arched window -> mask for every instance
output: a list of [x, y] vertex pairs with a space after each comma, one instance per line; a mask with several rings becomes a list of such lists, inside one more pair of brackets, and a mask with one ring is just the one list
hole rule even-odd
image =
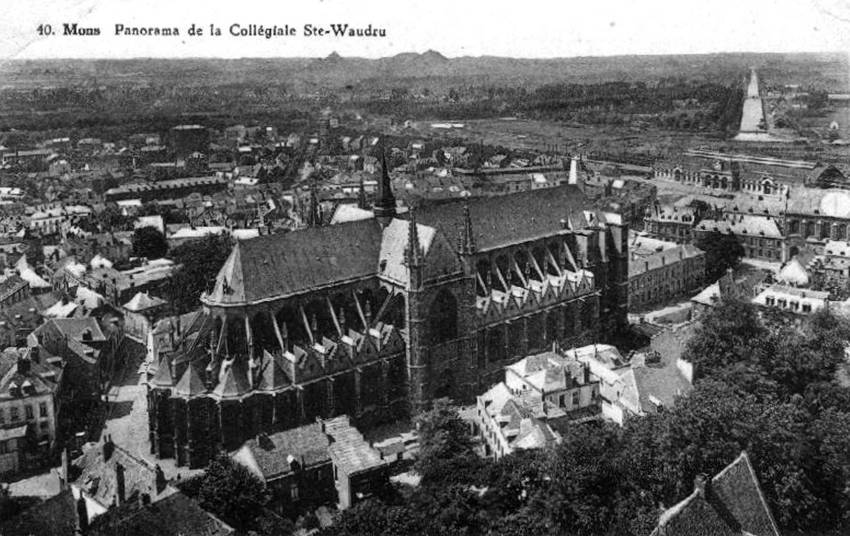
[[439, 343], [457, 338], [458, 330], [457, 324], [458, 306], [456, 298], [447, 290], [442, 290], [437, 295], [431, 305], [429, 312], [430, 339], [434, 343]]

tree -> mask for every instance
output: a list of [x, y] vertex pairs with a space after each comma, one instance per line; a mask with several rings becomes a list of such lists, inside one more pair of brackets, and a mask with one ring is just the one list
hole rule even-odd
[[474, 482], [480, 466], [480, 460], [473, 451], [469, 427], [459, 416], [457, 407], [453, 406], [448, 399], [438, 399], [433, 401], [431, 409], [424, 412], [416, 417], [416, 424], [419, 435], [420, 453], [413, 467], [421, 477], [421, 485], [434, 485], [457, 481]]
[[744, 248], [738, 241], [734, 235], [721, 233], [718, 231], [713, 231], [700, 237], [695, 244], [698, 248], [705, 252], [706, 276], [711, 281], [715, 281], [725, 274], [729, 268], [736, 269], [745, 253]]
[[45, 259], [43, 246], [40, 240], [32, 240], [27, 242], [27, 247], [25, 254], [27, 262], [33, 269], [37, 269], [45, 263]]
[[198, 240], [193, 240], [180, 245], [173, 249], [170, 256], [179, 266], [172, 279], [172, 302], [179, 312], [186, 312], [196, 309], [200, 304], [199, 299], [202, 293], [211, 288], [219, 271], [231, 252], [232, 244], [229, 237], [223, 234], [208, 236]]
[[236, 463], [227, 454], [220, 454], [211, 462], [204, 475], [200, 477], [197, 486], [197, 499], [201, 507], [220, 517], [226, 522], [241, 530], [250, 528], [254, 519], [262, 515], [263, 508], [269, 499], [261, 481], [244, 467]]
[[831, 491], [827, 499], [831, 507], [828, 511], [832, 514], [832, 524], [839, 526], [850, 526], [850, 459], [847, 454], [850, 450], [850, 413], [831, 408], [825, 411], [811, 426], [811, 435], [818, 444], [819, 463], [821, 466], [822, 478], [819, 482], [822, 487]]
[[127, 227], [127, 226], [132, 219], [124, 215], [118, 207], [114, 205], [107, 205], [97, 216], [97, 220], [104, 231], [108, 231], [121, 230]]
[[550, 470], [552, 484], [550, 514], [560, 533], [575, 535], [595, 535], [605, 531], [600, 528], [608, 526], [614, 514], [611, 497], [615, 495], [621, 481], [614, 455], [620, 448], [619, 432], [612, 426], [574, 425], [564, 433], [562, 443], [554, 450]]
[[138, 257], [143, 257], [149, 259], [158, 259], [164, 257], [168, 250], [168, 245], [164, 234], [154, 227], [146, 226], [135, 230], [132, 238], [133, 254]]
[[765, 350], [764, 346], [768, 333], [760, 323], [755, 306], [747, 302], [735, 300], [724, 300], [704, 317], [687, 345], [687, 355], [696, 366], [699, 374], [709, 375], [729, 365], [747, 361], [762, 354]]

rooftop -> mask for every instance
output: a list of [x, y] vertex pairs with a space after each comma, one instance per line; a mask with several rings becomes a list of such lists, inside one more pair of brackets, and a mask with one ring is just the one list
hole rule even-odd
[[713, 478], [695, 486], [694, 492], [687, 498], [661, 514], [657, 528], [652, 532], [652, 536], [715, 536], [719, 535], [780, 536], [778, 528], [773, 518], [761, 489], [754, 469], [746, 452], [742, 452], [736, 459]]

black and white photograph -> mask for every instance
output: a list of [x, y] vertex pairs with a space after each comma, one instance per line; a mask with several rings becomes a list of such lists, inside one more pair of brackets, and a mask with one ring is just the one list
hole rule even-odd
[[850, 0], [568, 1], [337, 0], [265, 1], [4, 0], [0, 29], [0, 536], [845, 536], [850, 534]]

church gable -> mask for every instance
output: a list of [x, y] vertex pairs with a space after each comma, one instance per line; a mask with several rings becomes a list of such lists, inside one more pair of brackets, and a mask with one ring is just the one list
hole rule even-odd
[[428, 279], [436, 278], [455, 273], [461, 270], [460, 262], [456, 253], [448, 239], [442, 232], [435, 230], [434, 234], [429, 247], [425, 250], [425, 278]]

